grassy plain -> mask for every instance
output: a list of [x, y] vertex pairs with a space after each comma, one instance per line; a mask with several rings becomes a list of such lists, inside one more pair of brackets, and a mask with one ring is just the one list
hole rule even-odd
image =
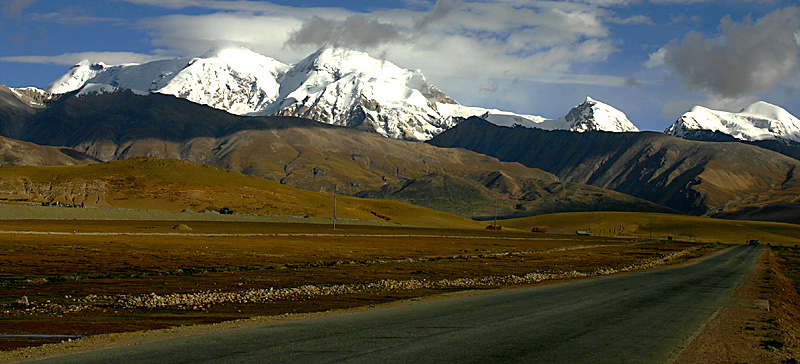
[[[519, 231], [489, 231], [481, 229], [444, 229], [417, 227], [338, 224], [335, 231], [330, 224], [234, 221], [85, 220], [0, 220], [0, 335], [84, 335], [162, 328], [178, 325], [218, 322], [249, 317], [356, 307], [419, 296], [470, 289], [482, 289], [598, 275], [678, 261], [702, 255], [718, 246], [685, 242], [640, 242], [628, 238], [542, 234]], [[0, 337], [0, 349], [41, 344], [49, 339], [30, 337]]]
[[714, 219], [710, 218], [669, 214], [616, 212], [587, 212], [544, 215], [540, 216], [502, 221], [501, 225], [529, 232], [534, 227], [545, 227], [550, 233], [565, 234], [573, 234], [579, 230], [591, 230], [594, 236], [611, 236], [663, 240], [671, 237], [675, 240], [684, 240], [702, 242], [719, 242], [729, 244], [741, 244], [751, 239], [759, 239], [763, 244], [794, 246], [800, 244], [800, 225], [781, 223]]

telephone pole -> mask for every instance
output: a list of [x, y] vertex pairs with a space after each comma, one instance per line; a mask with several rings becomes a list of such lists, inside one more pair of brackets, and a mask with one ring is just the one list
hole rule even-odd
[[333, 230], [337, 229], [336, 228], [336, 223], [337, 215], [336, 217], [337, 202], [337, 198], [336, 194], [337, 194], [338, 185], [334, 185], [334, 189], [333, 196], [334, 199], [333, 203]]
[[494, 226], [497, 227], [497, 220], [498, 202], [498, 198], [496, 197], [495, 209], [494, 220]]

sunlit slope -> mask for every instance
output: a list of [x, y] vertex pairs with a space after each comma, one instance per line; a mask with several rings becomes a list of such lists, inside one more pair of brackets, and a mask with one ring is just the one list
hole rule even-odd
[[[333, 216], [333, 194], [298, 189], [264, 179], [205, 165], [198, 165], [183, 161], [148, 158], [134, 158], [108, 163], [80, 166], [8, 167], [0, 168], [0, 200], [20, 202], [56, 202], [100, 207], [135, 208], [178, 211], [189, 208], [194, 211], [215, 210], [227, 207], [238, 213], [325, 218]], [[454, 227], [481, 227], [478, 223], [468, 219], [404, 203], [384, 200], [374, 200], [337, 196], [337, 217], [346, 219], [375, 220], [408, 225]]]
[[499, 223], [504, 226], [529, 231], [534, 227], [548, 228], [548, 233], [574, 234], [579, 230], [591, 230], [594, 236], [621, 236], [643, 238], [666, 239], [670, 237], [677, 240], [696, 240], [705, 242], [744, 243], [750, 239], [758, 239], [765, 243], [785, 245], [800, 244], [800, 225], [780, 223], [714, 219], [710, 218], [679, 215], [650, 213], [602, 212], [570, 213], [544, 215], [533, 217], [508, 220]]

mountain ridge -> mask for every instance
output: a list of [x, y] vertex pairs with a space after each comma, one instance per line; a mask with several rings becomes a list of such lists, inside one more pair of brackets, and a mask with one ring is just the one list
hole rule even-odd
[[553, 173], [563, 180], [605, 188], [648, 200], [688, 214], [736, 216], [735, 212], [745, 206], [765, 206], [780, 201], [791, 202], [791, 208], [800, 208], [793, 202], [800, 187], [800, 182], [793, 172], [800, 166], [799, 161], [768, 150], [740, 143], [718, 143], [690, 141], [654, 132], [624, 133], [575, 133], [499, 127], [473, 117], [428, 142], [434, 146], [463, 148]]
[[718, 132], [729, 135], [736, 139], [749, 142], [767, 140], [778, 140], [800, 145], [800, 120], [781, 107], [762, 101], [757, 101], [744, 108], [740, 112], [736, 113], [715, 110], [701, 106], [696, 106], [681, 116], [669, 127], [665, 130], [665, 134], [681, 137], [690, 133], [699, 131]]
[[[610, 116], [608, 121], [598, 118], [565, 120], [571, 115], [593, 115], [585, 112], [571, 112], [558, 120], [485, 108], [460, 105], [426, 80], [421, 71], [403, 69], [386, 60], [375, 59], [363, 52], [325, 46], [291, 66], [243, 48], [214, 49], [199, 57], [152, 61], [147, 63], [110, 66], [102, 63], [80, 62], [46, 88], [51, 93], [75, 92], [88, 83], [127, 88], [138, 94], [155, 93], [170, 94], [239, 115], [278, 115], [304, 117], [331, 124], [348, 126], [394, 138], [410, 140], [427, 140], [470, 116], [481, 116], [492, 122], [550, 129], [625, 131], [639, 130], [622, 113], [608, 105], [602, 104], [603, 116]], [[588, 97], [583, 105], [590, 102], [600, 104]]]
[[[400, 197], [380, 194], [382, 189], [388, 191], [397, 186], [409, 183], [427, 188], [445, 188], [439, 183], [426, 183], [440, 176], [460, 183], [461, 188], [448, 190], [452, 211], [471, 217], [488, 215], [485, 205], [479, 209], [465, 208], [471, 204], [462, 195], [476, 192], [486, 200], [500, 199], [505, 216], [529, 216], [562, 204], [581, 211], [595, 209], [602, 204], [593, 202], [602, 199], [607, 202], [602, 205], [628, 206], [637, 210], [668, 212], [673, 211], [646, 201], [603, 190], [562, 183], [553, 174], [514, 163], [501, 162], [494, 158], [467, 151], [438, 148], [422, 143], [391, 139], [375, 134], [288, 116], [247, 117], [232, 114], [170, 95], [160, 94], [138, 95], [128, 90], [118, 92], [93, 94], [61, 98], [25, 121], [20, 137], [42, 144], [66, 145], [105, 161], [142, 157], [174, 158], [201, 164], [208, 164], [265, 178], [290, 186], [316, 191], [336, 189], [345, 194], [371, 193], [375, 196]], [[502, 176], [503, 184], [491, 176]], [[418, 201], [429, 206], [435, 201]], [[565, 188], [570, 193], [561, 197]], [[511, 184], [521, 188], [508, 189]]]

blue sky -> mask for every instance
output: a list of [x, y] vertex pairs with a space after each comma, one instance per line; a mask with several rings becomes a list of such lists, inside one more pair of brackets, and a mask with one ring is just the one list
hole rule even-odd
[[322, 1], [318, 0], [235, 1], [211, 0], [4, 0], [0, 6], [0, 83], [15, 87], [31, 86], [44, 87], [81, 59], [116, 64], [198, 55], [215, 46], [240, 45], [287, 63], [296, 62], [325, 43], [358, 49], [410, 69], [421, 69], [427, 79], [462, 104], [496, 108], [556, 119], [589, 96], [619, 108], [641, 129], [661, 131], [695, 104], [734, 112], [757, 100], [766, 100], [800, 116], [800, 9], [793, 0], [575, 0], [571, 1], [469, 0]]

